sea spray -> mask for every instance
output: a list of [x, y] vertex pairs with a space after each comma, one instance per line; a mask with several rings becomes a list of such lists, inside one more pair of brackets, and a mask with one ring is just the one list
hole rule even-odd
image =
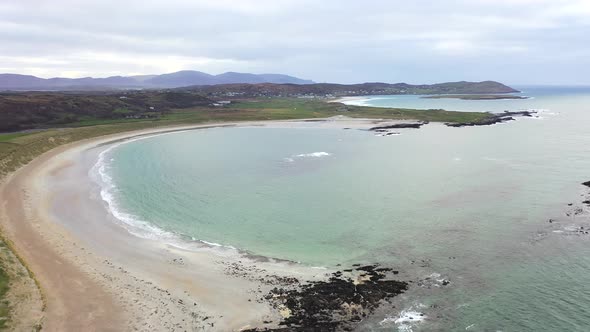
[[292, 155], [292, 156], [284, 158], [283, 160], [287, 162], [293, 162], [297, 159], [310, 158], [320, 158], [325, 157], [332, 156], [332, 154], [327, 152], [314, 152], [312, 153], [308, 153]]

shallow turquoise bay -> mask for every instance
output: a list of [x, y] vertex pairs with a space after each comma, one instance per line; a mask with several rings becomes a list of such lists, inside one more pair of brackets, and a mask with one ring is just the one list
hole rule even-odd
[[[584, 314], [590, 302], [590, 238], [557, 232], [568, 226], [585, 224], [585, 215], [566, 216], [567, 212], [579, 205], [586, 191], [580, 184], [590, 179], [590, 90], [578, 88], [523, 88], [529, 100], [469, 101], [438, 99], [425, 100], [415, 96], [369, 98], [364, 103], [371, 105], [478, 111], [541, 109], [540, 118], [519, 120], [507, 124], [473, 128], [449, 128], [439, 124], [430, 124], [419, 130], [401, 130], [398, 136], [378, 137], [367, 131], [318, 128], [309, 123], [305, 128], [274, 128], [256, 127], [203, 129], [157, 136], [121, 145], [109, 152], [107, 170], [117, 187], [113, 194], [121, 210], [164, 230], [200, 240], [238, 248], [259, 255], [291, 260], [314, 266], [375, 262], [410, 269], [425, 261], [416, 271], [442, 274], [452, 282], [446, 290], [420, 293], [423, 297], [410, 300], [427, 306], [420, 310], [434, 318], [413, 326], [414, 330], [425, 329], [491, 331], [586, 331], [590, 325], [590, 316]], [[383, 326], [372, 322], [368, 329], [398, 329], [397, 325]], [[427, 309], [432, 303], [442, 304], [435, 309]], [[559, 221], [549, 225], [548, 218], [554, 218]]]

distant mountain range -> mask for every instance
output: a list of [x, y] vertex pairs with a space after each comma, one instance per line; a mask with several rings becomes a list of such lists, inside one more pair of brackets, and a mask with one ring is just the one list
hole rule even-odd
[[155, 88], [173, 88], [189, 86], [217, 85], [222, 84], [251, 84], [264, 83], [287, 84], [313, 84], [313, 81], [301, 79], [296, 77], [280, 74], [258, 74], [229, 72], [217, 75], [211, 75], [203, 72], [186, 70], [173, 73], [159, 75], [115, 76], [104, 78], [94, 78], [90, 77], [73, 79], [69, 78], [55, 78], [45, 79], [30, 75], [8, 74], [0, 74], [0, 90], [87, 90], [110, 89]]

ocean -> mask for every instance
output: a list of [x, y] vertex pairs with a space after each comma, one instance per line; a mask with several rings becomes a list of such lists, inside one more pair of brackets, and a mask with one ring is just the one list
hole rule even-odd
[[590, 193], [581, 183], [590, 180], [590, 87], [518, 87], [529, 100], [468, 101], [449, 99], [423, 99], [418, 96], [371, 96], [351, 99], [346, 102], [371, 106], [472, 111], [537, 110], [539, 116], [491, 126], [452, 128], [434, 122], [419, 129], [400, 129], [400, 135], [381, 137], [362, 129], [320, 128], [312, 122], [297, 128], [262, 127], [213, 128], [156, 135], [118, 144], [104, 151], [93, 171], [102, 186], [102, 197], [125, 228], [138, 236], [156, 239], [187, 248], [200, 241], [215, 246], [236, 248], [250, 253], [320, 267], [349, 266], [356, 263], [378, 263], [400, 269], [400, 277], [415, 281], [396, 308], [384, 308], [361, 326], [363, 330], [522, 331], [587, 331], [590, 327], [590, 272], [590, 237], [580, 228], [589, 229], [588, 206], [581, 203]]

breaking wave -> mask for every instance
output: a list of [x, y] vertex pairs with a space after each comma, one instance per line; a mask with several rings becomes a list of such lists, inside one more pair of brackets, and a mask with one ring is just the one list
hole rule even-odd
[[293, 155], [284, 159], [284, 161], [290, 162], [294, 162], [296, 159], [309, 158], [320, 158], [325, 157], [332, 156], [332, 154], [327, 152], [312, 152], [314, 153], [309, 153]]

